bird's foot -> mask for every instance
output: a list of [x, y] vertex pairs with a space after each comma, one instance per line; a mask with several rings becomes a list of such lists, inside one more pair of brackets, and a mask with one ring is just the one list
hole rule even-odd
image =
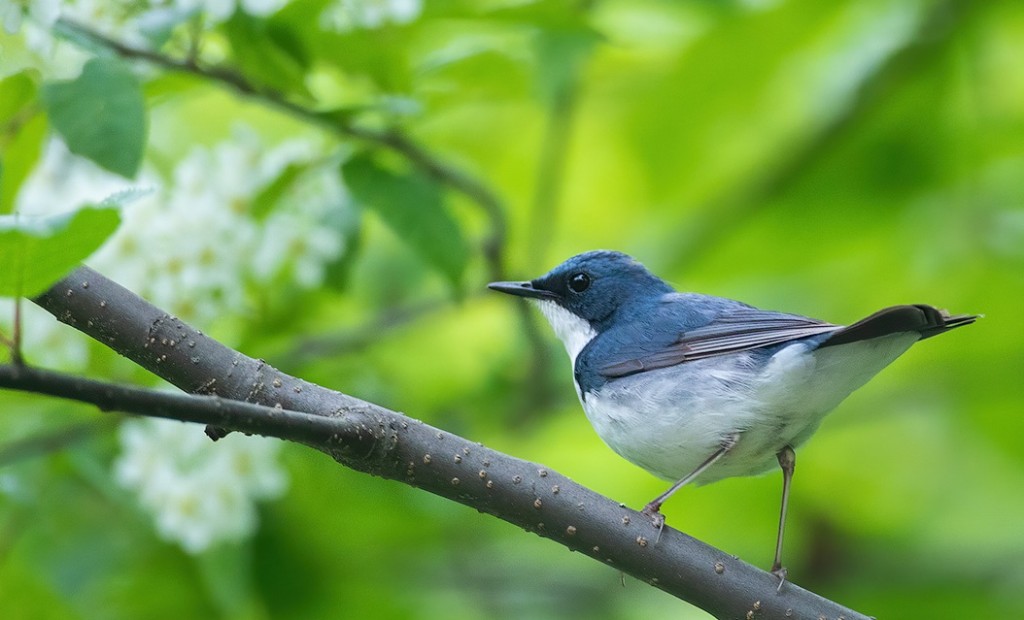
[[657, 544], [660, 539], [665, 523], [665, 517], [660, 511], [660, 502], [650, 502], [641, 511], [641, 513], [651, 519], [653, 525], [657, 532], [657, 536], [654, 544]]
[[782, 587], [786, 582], [788, 574], [788, 570], [780, 564], [777, 563], [773, 565], [770, 571], [772, 575], [773, 575], [779, 579], [779, 583], [777, 588], [777, 592], [781, 591]]
[[655, 528], [660, 530], [664, 526], [665, 520], [665, 516], [660, 511], [660, 503], [652, 502], [644, 507], [640, 512], [651, 519]]

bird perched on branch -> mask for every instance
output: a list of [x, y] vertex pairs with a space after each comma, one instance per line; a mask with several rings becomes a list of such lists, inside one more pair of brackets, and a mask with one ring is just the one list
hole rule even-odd
[[570, 356], [577, 393], [587, 416], [600, 437], [620, 456], [674, 484], [642, 509], [660, 530], [664, 520], [659, 508], [678, 489], [691, 482], [703, 484], [734, 476], [757, 475], [779, 465], [783, 473], [782, 504], [772, 572], [784, 582], [786, 574], [781, 559], [784, 528], [796, 449], [810, 437], [830, 410], [918, 341], [976, 321], [977, 315], [952, 315], [928, 305], [902, 305], [885, 308], [847, 327], [792, 314], [761, 310], [737, 301], [694, 293], [679, 293], [631, 257], [615, 251], [591, 251], [569, 259], [532, 281], [490, 283], [490, 289], [536, 301]]

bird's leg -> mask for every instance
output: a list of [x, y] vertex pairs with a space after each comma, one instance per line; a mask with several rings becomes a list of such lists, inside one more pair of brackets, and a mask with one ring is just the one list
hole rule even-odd
[[781, 560], [784, 533], [790, 488], [795, 465], [795, 453], [791, 446], [786, 445], [776, 455], [783, 474], [783, 487], [775, 556], [771, 571], [780, 581], [778, 588], [781, 588], [786, 579], [787, 571], [783, 566]]
[[647, 504], [641, 512], [651, 518], [655, 526], [659, 531], [659, 535], [665, 520], [664, 516], [660, 512], [660, 508], [665, 501], [678, 490], [690, 482], [714, 464], [736, 445], [740, 437], [739, 433], [732, 433], [722, 442], [721, 446], [695, 469], [675, 483], [666, 491]]

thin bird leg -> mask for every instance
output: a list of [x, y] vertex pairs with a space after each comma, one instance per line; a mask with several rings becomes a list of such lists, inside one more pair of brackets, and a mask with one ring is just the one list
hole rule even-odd
[[779, 590], [786, 579], [787, 571], [782, 565], [781, 558], [783, 546], [783, 540], [791, 482], [795, 467], [795, 453], [791, 446], [786, 445], [777, 454], [778, 461], [783, 473], [783, 485], [780, 516], [774, 562], [770, 572], [780, 579]]
[[677, 482], [666, 491], [647, 504], [641, 512], [651, 518], [656, 528], [660, 531], [666, 518], [660, 512], [660, 508], [665, 501], [678, 490], [690, 482], [714, 464], [736, 445], [739, 439], [739, 433], [733, 433], [722, 443], [721, 447], [712, 454], [695, 469]]

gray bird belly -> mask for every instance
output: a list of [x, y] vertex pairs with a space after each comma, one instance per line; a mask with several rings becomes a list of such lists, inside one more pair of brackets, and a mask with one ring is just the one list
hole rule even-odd
[[906, 350], [919, 337], [915, 334], [900, 334], [812, 351], [800, 342], [783, 348], [769, 358], [749, 353], [710, 358], [617, 379], [584, 396], [584, 410], [599, 436], [622, 457], [660, 477], [676, 480], [691, 472], [735, 433], [739, 433], [740, 440], [730, 452], [696, 481], [703, 484], [728, 477], [759, 474], [776, 467], [776, 453], [786, 445], [797, 447], [810, 437], [830, 410]]
[[730, 434], [750, 427], [754, 416], [751, 400], [756, 373], [753, 357], [744, 354], [702, 360], [624, 377], [610, 382], [586, 396], [583, 403], [586, 414], [598, 434], [614, 451], [635, 464], [663, 478], [676, 480], [694, 469], [721, 445]]

